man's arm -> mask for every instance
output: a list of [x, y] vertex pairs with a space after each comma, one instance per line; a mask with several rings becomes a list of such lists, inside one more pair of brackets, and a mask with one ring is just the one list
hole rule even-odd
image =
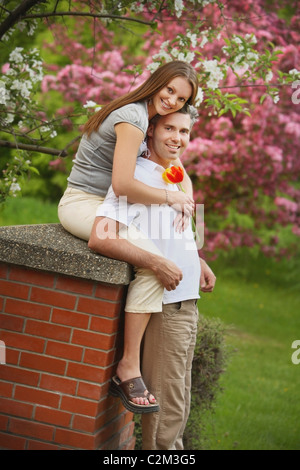
[[137, 267], [149, 269], [156, 275], [158, 279], [167, 290], [175, 290], [177, 286], [182, 279], [182, 271], [172, 262], [161, 256], [153, 254], [134, 245], [127, 240], [118, 236], [119, 224], [113, 220], [103, 217], [96, 217], [88, 244], [89, 248], [105, 256], [126, 262]]

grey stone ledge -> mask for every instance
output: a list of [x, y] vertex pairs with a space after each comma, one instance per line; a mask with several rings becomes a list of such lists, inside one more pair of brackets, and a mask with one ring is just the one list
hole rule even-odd
[[104, 257], [92, 251], [88, 247], [87, 242], [75, 237], [69, 233], [59, 224], [40, 224], [36, 225], [28, 225], [8, 226], [0, 227], [0, 261], [45, 271], [49, 271], [79, 278], [87, 279], [111, 284], [126, 285], [130, 282], [132, 271], [130, 265], [124, 262]]

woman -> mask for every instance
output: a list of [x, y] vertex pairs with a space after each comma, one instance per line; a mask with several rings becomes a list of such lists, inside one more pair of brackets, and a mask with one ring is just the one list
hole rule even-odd
[[[178, 111], [186, 104], [194, 104], [198, 89], [197, 74], [191, 65], [181, 61], [174, 61], [161, 66], [138, 88], [106, 105], [89, 119], [84, 128], [84, 133], [79, 146], [72, 170], [68, 179], [68, 186], [59, 204], [58, 213], [61, 223], [67, 231], [80, 238], [89, 240], [94, 223], [97, 209], [103, 200], [111, 183], [116, 196], [127, 196], [128, 202], [147, 205], [154, 204], [168, 204], [177, 208], [179, 213], [178, 220], [184, 225], [183, 211], [188, 215], [192, 214], [194, 207], [191, 182], [186, 172], [182, 184], [186, 192], [174, 191], [169, 192], [162, 189], [155, 189], [134, 179], [137, 155], [145, 137], [150, 119], [157, 114], [164, 115]], [[139, 355], [139, 346], [151, 313], [159, 311], [157, 299], [153, 305], [151, 291], [147, 299], [142, 291], [140, 299], [128, 300], [125, 309], [125, 328], [124, 355], [118, 366], [117, 373], [121, 382], [140, 376]], [[164, 259], [165, 272], [158, 276], [159, 280], [152, 273], [153, 291], [161, 290], [161, 281], [167, 289], [175, 289], [180, 280], [179, 273], [176, 273], [176, 266]], [[143, 405], [146, 411], [158, 409], [155, 400], [146, 390], [143, 394], [131, 401], [139, 406]], [[147, 250], [147, 239], [138, 248], [134, 247], [136, 257], [140, 250]], [[91, 248], [96, 251], [102, 251], [99, 243], [99, 250], [95, 236]], [[168, 276], [172, 268], [175, 274], [171, 280]], [[166, 273], [168, 281], [163, 280]], [[180, 160], [174, 164], [181, 165]]]

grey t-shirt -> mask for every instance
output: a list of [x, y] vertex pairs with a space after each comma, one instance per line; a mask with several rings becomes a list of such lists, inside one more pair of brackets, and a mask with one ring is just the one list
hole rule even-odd
[[143, 132], [145, 138], [148, 125], [148, 114], [146, 102], [137, 102], [122, 107], [112, 112], [103, 122], [98, 129], [89, 136], [83, 135], [75, 158], [71, 172], [68, 178], [68, 186], [93, 194], [105, 196], [111, 183], [112, 173], [113, 159], [116, 142], [115, 124], [123, 122], [130, 123], [138, 128]]

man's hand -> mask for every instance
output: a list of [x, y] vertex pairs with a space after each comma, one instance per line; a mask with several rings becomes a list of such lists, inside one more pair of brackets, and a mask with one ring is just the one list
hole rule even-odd
[[159, 258], [157, 257], [155, 265], [151, 268], [158, 279], [162, 284], [166, 290], [170, 291], [176, 289], [183, 277], [182, 271], [171, 261], [164, 258]]
[[216, 277], [211, 269], [207, 264], [202, 258], [200, 258], [201, 268], [200, 288], [202, 292], [212, 292], [214, 288], [216, 280]]

